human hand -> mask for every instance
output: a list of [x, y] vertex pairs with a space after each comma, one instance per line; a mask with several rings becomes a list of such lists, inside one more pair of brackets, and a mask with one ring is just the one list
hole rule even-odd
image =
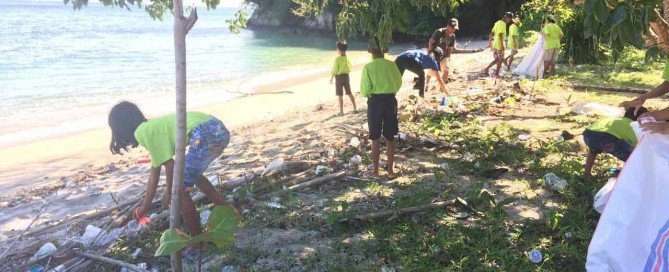
[[138, 224], [142, 225], [146, 225], [150, 223], [150, 219], [146, 214], [147, 211], [142, 207], [138, 207], [133, 210], [133, 215]]
[[651, 133], [661, 134], [665, 134], [665, 135], [669, 134], [669, 123], [665, 122], [657, 122], [655, 123], [648, 123], [641, 125], [642, 129]]
[[646, 99], [641, 97], [639, 97], [633, 100], [622, 102], [619, 106], [626, 108], [635, 108], [635, 114], [636, 114], [640, 107], [641, 108], [645, 102]]

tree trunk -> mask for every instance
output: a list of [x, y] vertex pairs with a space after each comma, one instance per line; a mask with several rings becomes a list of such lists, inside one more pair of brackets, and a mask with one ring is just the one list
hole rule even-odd
[[663, 14], [665, 21], [669, 22], [669, 0], [663, 0]]
[[[179, 227], [180, 220], [180, 199], [183, 183], [186, 141], [186, 101], [187, 97], [186, 80], [186, 46], [185, 42], [186, 32], [185, 21], [183, 15], [183, 5], [182, 0], [174, 0], [173, 4], [174, 20], [174, 41], [176, 72], [175, 76], [176, 80], [176, 133], [175, 158], [173, 183], [171, 195], [170, 214], [170, 228], [175, 229]], [[180, 251], [171, 255], [171, 266], [173, 272], [182, 272], [182, 265]]]

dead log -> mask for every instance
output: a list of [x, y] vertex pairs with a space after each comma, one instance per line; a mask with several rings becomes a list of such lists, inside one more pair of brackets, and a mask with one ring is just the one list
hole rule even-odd
[[628, 93], [641, 94], [647, 93], [649, 91], [646, 89], [637, 88], [625, 87], [620, 87], [600, 86], [596, 85], [578, 84], [571, 84], [570, 86], [575, 89], [595, 89], [607, 91], [612, 92]]
[[310, 187], [319, 185], [326, 182], [336, 179], [341, 178], [345, 176], [345, 171], [341, 171], [328, 175], [320, 177], [301, 183], [291, 186], [285, 189], [267, 194], [270, 196], [278, 194], [282, 194], [299, 190]]
[[132, 264], [118, 260], [98, 255], [91, 254], [83, 252], [78, 252], [78, 251], [74, 253], [76, 254], [83, 257], [102, 262], [110, 264], [115, 265], [129, 269], [133, 271], [140, 272], [149, 272], [148, 270], [144, 269]]
[[441, 201], [424, 205], [404, 208], [379, 211], [361, 215], [354, 216], [349, 218], [343, 218], [338, 221], [341, 223], [352, 221], [350, 220], [366, 221], [393, 216], [399, 216], [411, 213], [414, 213], [432, 209], [440, 208], [448, 206], [454, 204], [454, 201]]

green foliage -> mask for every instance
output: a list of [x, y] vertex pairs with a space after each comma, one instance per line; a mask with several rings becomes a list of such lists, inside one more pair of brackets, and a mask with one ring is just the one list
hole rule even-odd
[[613, 60], [617, 60], [626, 45], [630, 45], [640, 49], [644, 46], [643, 42], [642, 35], [648, 33], [649, 23], [653, 15], [653, 9], [660, 6], [661, 1], [657, 0], [634, 1], [630, 0], [621, 1], [603, 0], [586, 0], [584, 7], [585, 14], [584, 21], [584, 33], [587, 39], [590, 37], [604, 41], [611, 48]]
[[176, 252], [188, 246], [203, 242], [212, 242], [221, 250], [225, 249], [232, 245], [234, 241], [234, 233], [237, 228], [239, 219], [233, 208], [229, 206], [216, 206], [212, 211], [207, 223], [207, 227], [206, 231], [194, 237], [179, 232], [173, 229], [169, 229], [164, 232], [160, 239], [160, 244], [155, 253], [155, 256], [166, 256]]
[[[165, 14], [165, 12], [171, 11], [173, 6], [173, 0], [99, 0], [99, 2], [106, 6], [113, 6], [128, 9], [128, 10], [134, 7], [141, 8], [143, 7], [148, 14], [154, 19], [161, 20]], [[71, 4], [74, 9], [80, 9], [88, 5], [89, 0], [63, 0], [65, 5]], [[220, 4], [220, 0], [201, 0], [205, 5], [207, 9], [215, 9]]]
[[360, 35], [378, 39], [382, 46], [386, 47], [393, 40], [393, 32], [400, 31], [407, 31], [409, 27], [409, 23], [412, 15], [411, 11], [415, 9], [429, 10], [436, 14], [440, 14], [445, 15], [452, 11], [459, 6], [467, 2], [468, 0], [371, 0], [358, 1], [317, 0], [292, 0], [297, 4], [297, 8], [293, 11], [300, 16], [307, 16], [319, 14], [324, 11], [329, 7], [337, 10], [336, 26], [337, 34], [340, 39], [346, 39], [351, 36]]

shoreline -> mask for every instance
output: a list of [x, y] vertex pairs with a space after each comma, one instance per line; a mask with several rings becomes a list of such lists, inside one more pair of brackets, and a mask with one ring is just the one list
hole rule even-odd
[[[0, 155], [11, 159], [0, 162], [0, 191], [7, 195], [26, 187], [55, 178], [75, 174], [85, 167], [98, 166], [125, 159], [135, 160], [141, 155], [131, 152], [129, 156], [114, 156], [108, 150], [110, 135], [105, 122], [104, 126], [6, 146], [0, 148]], [[335, 103], [334, 86], [329, 84], [329, 62], [327, 65], [317, 69], [304, 69], [294, 74], [297, 76], [251, 84], [252, 91], [234, 93], [234, 97], [228, 100], [189, 107], [189, 111], [202, 111], [218, 117], [233, 131], [260, 124], [277, 117], [325, 103]], [[368, 52], [353, 51], [348, 53], [354, 68], [352, 75], [352, 86], [358, 86], [360, 70], [368, 58]], [[255, 77], [261, 79], [268, 74], [278, 75], [282, 72], [269, 72]], [[150, 117], [159, 116], [163, 114], [146, 114]]]

